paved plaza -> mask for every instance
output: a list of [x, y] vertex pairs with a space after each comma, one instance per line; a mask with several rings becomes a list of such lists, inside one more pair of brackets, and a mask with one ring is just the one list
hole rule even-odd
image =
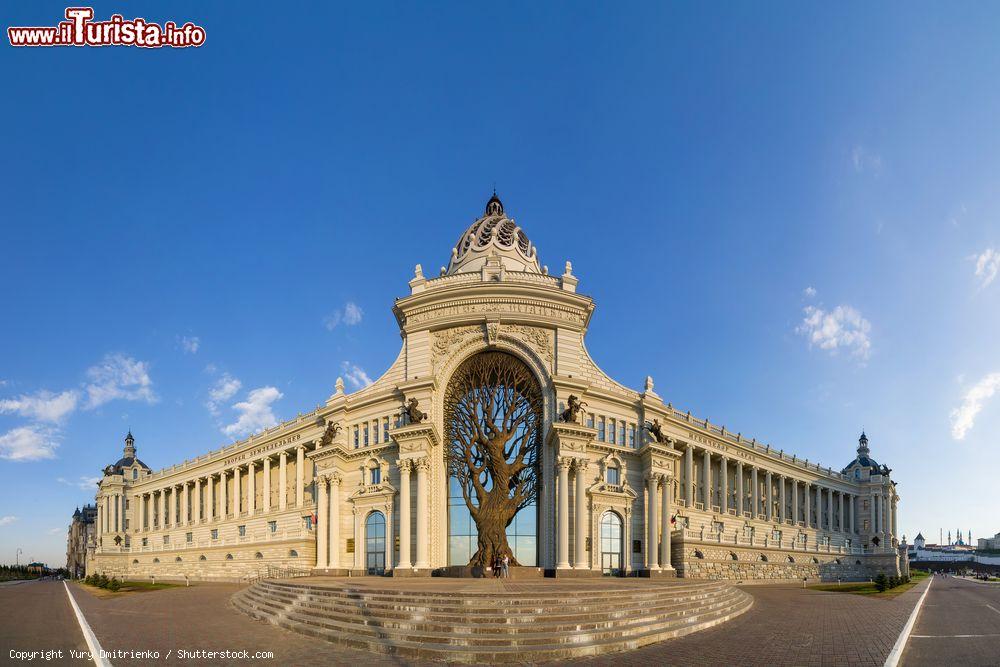
[[[751, 611], [716, 628], [633, 651], [574, 661], [578, 665], [882, 665], [927, 583], [923, 583], [893, 599], [815, 591], [792, 586], [745, 586], [755, 601]], [[273, 658], [196, 661], [202, 664], [261, 664], [328, 665], [332, 664], [405, 665], [426, 664], [346, 649], [248, 618], [230, 605], [230, 597], [242, 588], [238, 585], [213, 583], [100, 599], [81, 586], [70, 585], [85, 617], [104, 650], [158, 651], [159, 658], [112, 660], [115, 665], [158, 665], [178, 663], [177, 650], [272, 652]], [[933, 584], [902, 660], [903, 665], [959, 664], [1000, 665], [1000, 610], [1000, 588], [940, 577]], [[0, 587], [0, 646], [21, 650], [85, 648], [84, 641], [61, 582], [43, 581]], [[358, 582], [366, 586], [397, 586], [420, 590], [447, 585], [470, 591], [530, 591], [539, 584], [531, 582], [365, 580]], [[67, 657], [57, 664], [82, 664]], [[975, 638], [957, 637], [963, 634], [976, 634]]]

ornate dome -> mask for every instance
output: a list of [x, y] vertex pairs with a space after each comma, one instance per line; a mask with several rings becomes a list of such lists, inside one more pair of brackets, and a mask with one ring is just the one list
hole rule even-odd
[[450, 274], [480, 271], [489, 258], [494, 258], [508, 271], [542, 273], [535, 248], [521, 228], [511, 219], [506, 217], [502, 203], [495, 192], [487, 204], [483, 216], [475, 221], [461, 236], [453, 249], [447, 273]]

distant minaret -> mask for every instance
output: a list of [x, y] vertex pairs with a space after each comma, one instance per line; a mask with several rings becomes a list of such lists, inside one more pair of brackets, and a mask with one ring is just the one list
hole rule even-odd
[[952, 543], [951, 536], [951, 532], [949, 529], [948, 536], [948, 540], [947, 544], [950, 546]]
[[939, 528], [939, 545], [943, 544], [943, 528]]

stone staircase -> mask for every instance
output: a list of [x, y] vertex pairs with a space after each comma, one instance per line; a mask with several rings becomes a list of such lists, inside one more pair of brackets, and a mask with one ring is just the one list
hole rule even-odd
[[744, 613], [754, 602], [749, 594], [722, 582], [669, 583], [629, 580], [630, 585], [605, 582], [600, 586], [568, 586], [493, 582], [495, 590], [450, 590], [443, 585], [431, 590], [394, 589], [382, 584], [357, 586], [349, 582], [316, 584], [297, 580], [265, 580], [234, 594], [231, 604], [251, 617], [344, 646], [410, 659], [473, 663], [538, 662], [628, 650], [712, 627]]

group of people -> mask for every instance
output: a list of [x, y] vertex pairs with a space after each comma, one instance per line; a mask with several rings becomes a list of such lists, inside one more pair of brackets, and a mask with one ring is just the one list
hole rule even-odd
[[501, 557], [499, 555], [494, 557], [492, 565], [493, 577], [496, 578], [509, 578], [509, 570], [510, 558], [506, 554]]

